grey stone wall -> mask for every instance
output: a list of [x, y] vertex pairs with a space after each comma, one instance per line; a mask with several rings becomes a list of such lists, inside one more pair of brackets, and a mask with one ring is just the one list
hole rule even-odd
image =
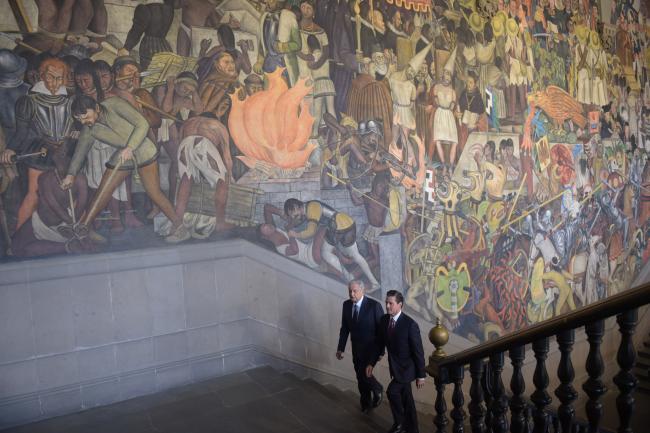
[[[168, 248], [27, 261], [0, 265], [0, 428], [90, 408], [269, 363], [287, 368], [300, 368], [303, 373], [337, 382], [341, 386], [355, 386], [350, 354], [342, 362], [334, 358], [338, 336], [341, 303], [348, 294], [344, 285], [274, 253], [244, 241], [236, 240]], [[380, 367], [380, 377], [387, 380], [387, 366]], [[419, 394], [423, 401], [434, 394], [430, 390]], [[430, 325], [422, 323], [424, 340]], [[426, 351], [430, 354], [431, 348], [426, 341]]]

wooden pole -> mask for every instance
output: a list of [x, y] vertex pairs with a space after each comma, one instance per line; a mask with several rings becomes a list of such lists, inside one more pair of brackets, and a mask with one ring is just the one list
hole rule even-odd
[[30, 22], [29, 17], [24, 7], [22, 0], [7, 0], [10, 6], [18, 27], [21, 33], [30, 33], [34, 32], [34, 29]]

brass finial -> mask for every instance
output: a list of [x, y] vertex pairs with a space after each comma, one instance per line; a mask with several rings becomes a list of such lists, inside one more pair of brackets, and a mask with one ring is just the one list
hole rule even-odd
[[429, 333], [429, 339], [436, 348], [433, 354], [433, 357], [445, 357], [446, 355], [445, 351], [443, 350], [443, 346], [448, 342], [449, 338], [449, 333], [447, 329], [442, 325], [440, 318], [436, 318], [436, 326], [431, 329]]

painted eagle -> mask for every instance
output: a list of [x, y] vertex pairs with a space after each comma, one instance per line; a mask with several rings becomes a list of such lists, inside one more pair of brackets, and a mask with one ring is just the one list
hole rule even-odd
[[533, 103], [547, 114], [557, 126], [561, 126], [565, 120], [570, 120], [580, 127], [584, 129], [587, 124], [587, 120], [583, 114], [583, 109], [581, 104], [573, 98], [564, 90], [556, 86], [548, 86], [545, 90], [537, 91], [528, 95], [529, 102]]

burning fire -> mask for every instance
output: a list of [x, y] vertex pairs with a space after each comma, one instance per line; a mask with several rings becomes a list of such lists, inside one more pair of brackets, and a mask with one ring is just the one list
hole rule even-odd
[[304, 97], [311, 91], [311, 86], [307, 86], [304, 79], [299, 80], [290, 90], [282, 77], [283, 69], [278, 68], [275, 72], [266, 75], [269, 82], [269, 88], [254, 94], [241, 101], [236, 97], [232, 97], [232, 106], [229, 118], [229, 129], [234, 142], [244, 156], [238, 156], [248, 167], [254, 168], [258, 162], [267, 163], [285, 169], [301, 168], [305, 166], [310, 155], [317, 145], [308, 142], [314, 119], [309, 112], [309, 104], [304, 101]]

